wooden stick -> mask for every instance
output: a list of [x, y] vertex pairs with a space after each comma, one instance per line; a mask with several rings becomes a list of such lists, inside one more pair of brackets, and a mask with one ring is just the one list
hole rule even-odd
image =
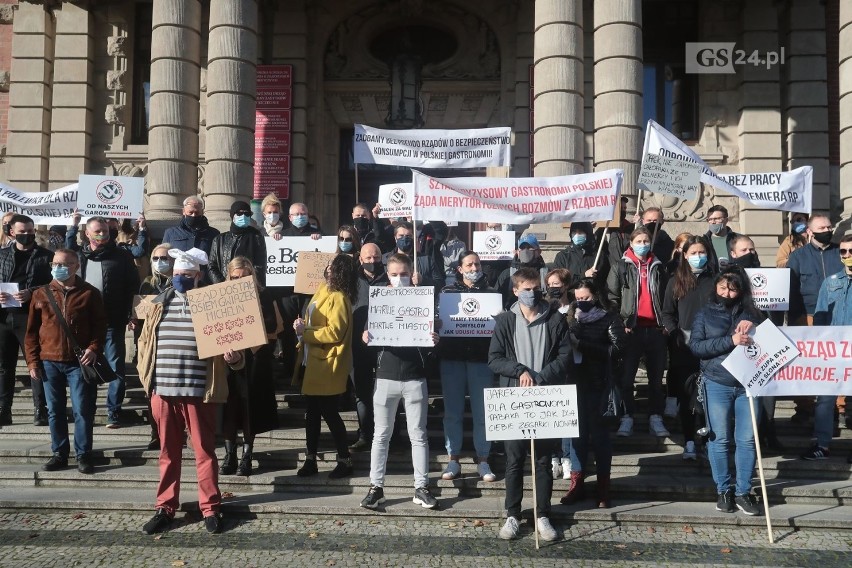
[[535, 541], [535, 545], [537, 550], [540, 548], [539, 543], [539, 533], [537, 523], [538, 516], [537, 515], [537, 502], [536, 479], [536, 457], [534, 443], [534, 439], [530, 439], [531, 447], [531, 463], [533, 487], [533, 520]]
[[609, 227], [604, 227], [604, 230], [601, 236], [601, 242], [596, 255], [594, 263], [592, 268], [596, 270], [602, 251], [606, 242], [606, 238], [607, 232]]
[[764, 473], [762, 462], [762, 458], [756, 415], [754, 407], [755, 403], [755, 399], [749, 395], [750, 411], [757, 457], [758, 468], [764, 508], [764, 514], [767, 527], [769, 543], [774, 545], [774, 539], [769, 512], [769, 506]]

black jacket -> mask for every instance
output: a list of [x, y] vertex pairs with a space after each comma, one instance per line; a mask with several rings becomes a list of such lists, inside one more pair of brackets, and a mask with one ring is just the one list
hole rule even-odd
[[[709, 246], [707, 251], [708, 259], [708, 263], [712, 266], [719, 266], [719, 259], [715, 251], [713, 244], [713, 234], [708, 230], [703, 236]], [[731, 251], [731, 244], [734, 239], [740, 236], [728, 227], [728, 233], [726, 237], [726, 250]]]
[[[638, 284], [638, 269], [632, 260], [625, 256], [609, 272], [607, 284], [610, 300], [620, 307], [620, 314], [627, 327], [633, 328], [637, 327], [637, 306], [639, 293]], [[662, 264], [655, 256], [649, 266], [649, 288], [652, 300], [654, 313], [658, 325], [662, 325], [661, 315], [663, 299], [666, 283], [666, 279]]]
[[123, 327], [130, 321], [133, 297], [140, 288], [140, 278], [132, 255], [126, 250], [119, 247], [112, 241], [93, 252], [88, 244], [77, 253], [80, 260], [80, 275], [85, 281], [90, 260], [97, 259], [101, 264], [103, 288], [102, 294], [108, 327]]
[[670, 335], [679, 330], [685, 330], [687, 336], [691, 329], [696, 313], [715, 297], [715, 288], [714, 284], [716, 273], [707, 268], [698, 274], [696, 287], [691, 290], [681, 299], [674, 299], [674, 278], [668, 281], [665, 292], [661, 316], [663, 325]]
[[[544, 347], [546, 354], [546, 363], [535, 377], [535, 381], [540, 385], [556, 385], [576, 382], [573, 373], [569, 373], [572, 351], [568, 336], [568, 327], [564, 317], [561, 313], [547, 305], [547, 341]], [[500, 387], [517, 387], [522, 374], [531, 369], [518, 362], [515, 350], [514, 337], [517, 314], [513, 311], [508, 311], [496, 316], [495, 330], [490, 343], [488, 364], [490, 369], [499, 376]]]
[[[487, 363], [490, 341], [490, 337], [443, 337], [438, 346], [438, 351], [443, 359], [458, 361], [465, 361]], [[441, 292], [456, 293], [497, 293], [494, 289], [488, 287], [486, 276], [482, 276], [472, 287], [468, 287], [462, 282], [458, 280], [453, 284], [443, 288]]]
[[312, 236], [310, 235], [322, 232], [318, 229], [312, 228], [310, 225], [306, 225], [300, 229], [296, 227], [291, 224], [285, 229], [281, 233], [282, 236], [294, 237], [307, 236]]
[[[571, 244], [557, 254], [551, 268], [566, 268], [571, 274], [571, 282], [568, 284], [574, 284], [586, 277], [585, 272], [593, 267], [597, 251], [593, 243], [587, 243], [586, 245], [578, 246]], [[598, 273], [595, 281], [601, 287], [605, 286], [609, 265], [608, 259], [603, 253], [598, 261]]]
[[254, 253], [250, 259], [252, 263], [259, 282], [265, 285], [266, 268], [267, 262], [265, 240], [264, 236], [256, 229], [252, 227], [247, 227], [242, 235], [229, 231], [217, 235], [213, 240], [209, 260], [209, 276], [212, 283], [219, 283], [227, 280], [226, 272], [228, 263], [234, 258], [234, 253], [242, 239], [251, 239], [250, 248]]
[[378, 348], [376, 363], [376, 379], [402, 380], [425, 379], [426, 375], [426, 361], [432, 349], [413, 347], [398, 347], [384, 346]]
[[623, 322], [619, 316], [612, 312], [606, 312], [600, 318], [593, 321], [581, 322], [575, 318], [576, 311], [573, 306], [568, 313], [566, 320], [570, 331], [578, 341], [577, 348], [582, 356], [581, 363], [575, 364], [578, 387], [590, 390], [601, 390], [607, 386], [608, 379], [614, 378], [614, 363], [623, 356], [627, 338]]
[[[353, 345], [356, 351], [363, 351], [368, 350], [362, 340], [362, 333], [366, 328], [368, 319], [369, 297], [369, 288], [372, 286], [388, 286], [389, 282], [388, 277], [386, 272], [382, 272], [373, 278], [369, 278], [364, 272], [362, 268], [359, 268], [358, 287], [358, 297], [352, 306], [353, 314]], [[356, 359], [355, 363], [357, 366], [358, 362]]]
[[[27, 262], [25, 282], [19, 284], [19, 291], [28, 290], [33, 291], [37, 288], [51, 282], [52, 278], [50, 264], [53, 258], [54, 252], [35, 244]], [[0, 282], [9, 283], [15, 268], [15, 259], [16, 243], [0, 250]], [[12, 311], [28, 312], [28, 304], [19, 308], [12, 308]], [[5, 314], [7, 308], [0, 308], [0, 314]]]
[[733, 343], [732, 336], [737, 325], [740, 321], [747, 320], [758, 324], [761, 320], [759, 314], [752, 314], [745, 312], [739, 304], [731, 310], [714, 301], [709, 302], [696, 314], [689, 342], [689, 347], [694, 355], [700, 359], [700, 366], [702, 374], [708, 379], [727, 386], [738, 386], [739, 382], [722, 364], [735, 347]]
[[211, 251], [212, 243], [215, 237], [220, 234], [218, 230], [209, 226], [206, 216], [201, 218], [196, 227], [190, 227], [186, 222], [185, 217], [177, 226], [166, 228], [163, 238], [163, 243], [170, 243], [172, 247], [183, 251], [187, 251], [192, 248], [197, 248], [203, 251], [209, 255]]

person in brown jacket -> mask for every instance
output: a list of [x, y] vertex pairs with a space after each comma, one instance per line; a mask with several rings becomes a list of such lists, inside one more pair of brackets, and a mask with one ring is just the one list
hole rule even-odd
[[[96, 288], [75, 275], [80, 265], [76, 252], [68, 249], [60, 249], [55, 252], [51, 266], [52, 281], [45, 287], [37, 288], [32, 296], [25, 340], [25, 353], [31, 379], [43, 381], [48, 413], [48, 423], [51, 435], [52, 458], [41, 468], [47, 472], [67, 468], [70, 448], [66, 415], [66, 386], [70, 391], [75, 423], [74, 444], [78, 470], [86, 475], [93, 472], [91, 456], [97, 385], [85, 382], [79, 364], [91, 364], [103, 349], [106, 333], [106, 318], [101, 295]], [[52, 294], [83, 353], [78, 359], [60, 323], [48, 297], [48, 293]]]

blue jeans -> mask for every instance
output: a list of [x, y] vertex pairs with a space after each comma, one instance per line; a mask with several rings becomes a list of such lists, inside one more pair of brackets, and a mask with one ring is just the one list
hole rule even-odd
[[[756, 452], [754, 436], [749, 407], [750, 401], [741, 385], [727, 386], [705, 379], [704, 384], [709, 426], [711, 430], [707, 447], [713, 478], [719, 494], [723, 493], [731, 487], [731, 477], [728, 454], [732, 439], [735, 443], [736, 495], [743, 495], [749, 493], [751, 488], [751, 481], [756, 461]], [[759, 405], [754, 403], [755, 417], [759, 420]]]
[[90, 453], [92, 449], [93, 430], [97, 392], [97, 386], [86, 383], [82, 376], [82, 372], [78, 364], [52, 361], [43, 361], [44, 369], [43, 383], [48, 412], [48, 420], [51, 437], [51, 449], [54, 454], [58, 454], [67, 459], [70, 451], [66, 413], [67, 402], [66, 387], [70, 390], [72, 407], [74, 418], [74, 448], [76, 457]]
[[440, 365], [442, 390], [444, 403], [444, 417], [443, 421], [446, 451], [451, 456], [459, 455], [462, 449], [463, 435], [463, 417], [466, 392], [469, 393], [473, 424], [473, 432], [474, 448], [478, 457], [483, 458], [490, 456], [491, 442], [486, 440], [485, 428], [484, 389], [493, 386], [493, 374], [486, 363], [449, 360], [442, 359]]
[[814, 436], [818, 445], [823, 448], [828, 449], [832, 438], [833, 430], [836, 395], [821, 395], [816, 397], [816, 403], [814, 409]]
[[120, 327], [107, 327], [106, 338], [104, 349], [104, 356], [107, 362], [117, 375], [117, 379], [109, 383], [106, 403], [108, 412], [111, 413], [119, 412], [125, 396], [125, 359], [126, 355], [125, 336], [125, 329], [123, 325]]

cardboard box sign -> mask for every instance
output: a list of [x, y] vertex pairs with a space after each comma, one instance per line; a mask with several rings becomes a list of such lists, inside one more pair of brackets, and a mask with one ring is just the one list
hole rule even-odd
[[135, 295], [133, 301], [132, 310], [133, 308], [133, 317], [140, 320], [146, 319], [148, 314], [153, 307], [152, 300], [158, 296], [156, 295]]
[[252, 275], [192, 290], [187, 292], [199, 354], [201, 359], [223, 354], [229, 350], [239, 350], [267, 344], [267, 339], [257, 289]]
[[325, 280], [325, 271], [336, 255], [335, 253], [313, 252], [305, 251], [300, 253], [298, 258], [294, 291], [303, 294], [314, 294], [320, 286]]

